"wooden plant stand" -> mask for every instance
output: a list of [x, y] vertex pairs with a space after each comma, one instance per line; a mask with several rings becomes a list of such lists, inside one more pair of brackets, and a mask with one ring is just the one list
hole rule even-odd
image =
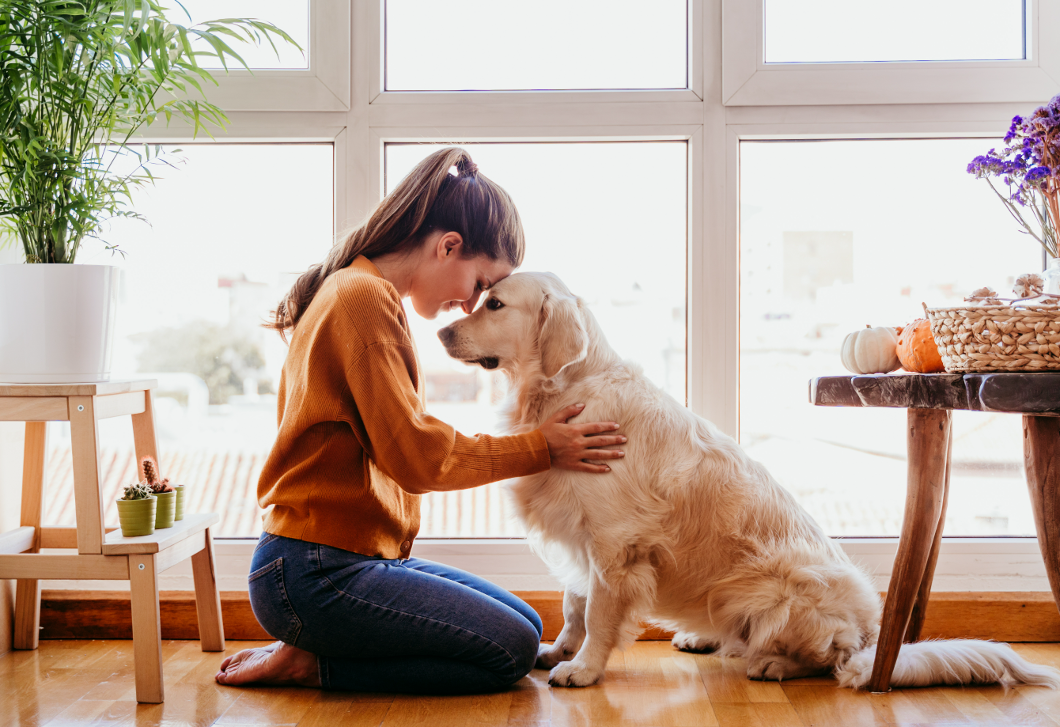
[[872, 692], [887, 692], [901, 645], [919, 640], [940, 548], [947, 506], [952, 445], [952, 409], [1023, 414], [1025, 472], [1041, 551], [1055, 603], [1060, 607], [1060, 373], [1015, 373], [872, 375], [818, 377], [810, 381], [810, 403], [819, 406], [885, 407], [907, 409], [908, 480], [903, 525], [884, 607], [872, 676], [867, 687]]
[[[41, 579], [130, 580], [136, 695], [138, 703], [160, 703], [164, 701], [161, 652], [161, 632], [157, 574], [190, 557], [192, 561], [199, 631], [203, 651], [223, 651], [225, 647], [210, 528], [220, 521], [216, 513], [190, 514], [170, 528], [162, 529], [149, 536], [127, 538], [105, 530], [98, 447], [98, 420], [131, 414], [139, 476], [144, 477], [140, 463], [148, 455], [158, 462], [152, 403], [153, 379], [79, 384], [0, 384], [0, 421], [26, 421], [20, 527], [0, 535], [0, 579], [17, 579], [13, 646], [17, 649], [36, 649], [38, 645]], [[70, 421], [77, 527], [41, 527], [46, 453], [46, 422]], [[77, 554], [40, 553], [40, 549], [77, 549]]]

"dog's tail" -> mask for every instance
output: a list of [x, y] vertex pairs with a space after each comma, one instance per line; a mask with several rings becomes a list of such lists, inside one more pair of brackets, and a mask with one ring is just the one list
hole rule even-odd
[[[1050, 667], [1033, 664], [1022, 658], [1008, 644], [976, 640], [937, 640], [905, 644], [901, 648], [890, 682], [893, 687], [920, 687], [925, 686], [999, 683], [1039, 685], [1060, 689], [1060, 671]], [[862, 688], [868, 684], [871, 675], [876, 649], [875, 645], [854, 654], [845, 664], [837, 668], [835, 673], [841, 687]]]

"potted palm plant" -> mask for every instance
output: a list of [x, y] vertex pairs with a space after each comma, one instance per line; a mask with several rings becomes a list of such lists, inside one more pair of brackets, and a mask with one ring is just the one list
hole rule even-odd
[[30, 383], [106, 381], [109, 377], [119, 267], [72, 264], [84, 240], [95, 237], [113, 252], [121, 252], [101, 239], [108, 219], [139, 218], [131, 203], [133, 190], [154, 180], [152, 169], [168, 161], [160, 148], [132, 142], [137, 131], [156, 121], [177, 119], [191, 124], [193, 136], [213, 125], [222, 129], [227, 121], [222, 109], [206, 100], [202, 88], [215, 79], [199, 65], [202, 58], [218, 58], [226, 70], [230, 62], [247, 67], [228, 42], [295, 41], [271, 23], [252, 19], [225, 19], [181, 26], [176, 15], [184, 9], [174, 0], [172, 10], [153, 0], [0, 0], [0, 243], [21, 245], [27, 265], [0, 265], [0, 381]]

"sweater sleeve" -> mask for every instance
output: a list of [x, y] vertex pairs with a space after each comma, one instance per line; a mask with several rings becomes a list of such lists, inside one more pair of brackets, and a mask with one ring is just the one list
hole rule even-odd
[[346, 380], [367, 439], [361, 443], [378, 468], [405, 490], [414, 493], [465, 489], [504, 479], [532, 474], [550, 469], [550, 461], [546, 441], [539, 431], [518, 435], [499, 437], [482, 434], [468, 437], [424, 411], [414, 383], [417, 368], [414, 349], [401, 324], [402, 310], [398, 302], [382, 306], [383, 320], [375, 340], [366, 344], [345, 371]]

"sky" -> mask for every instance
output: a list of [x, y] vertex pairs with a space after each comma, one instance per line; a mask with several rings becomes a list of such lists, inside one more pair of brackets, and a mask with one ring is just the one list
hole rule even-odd
[[1024, 57], [1023, 34], [1023, 0], [890, 0], [883, 2], [840, 0], [765, 0], [765, 62], [836, 62], [982, 59], [1020, 59]]

